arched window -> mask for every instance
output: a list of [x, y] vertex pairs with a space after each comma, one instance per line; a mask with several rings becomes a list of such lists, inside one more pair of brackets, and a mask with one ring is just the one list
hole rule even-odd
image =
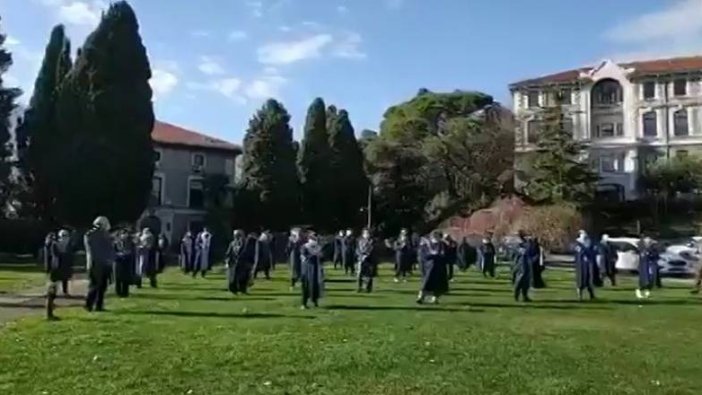
[[643, 124], [643, 137], [657, 137], [657, 116], [655, 111], [650, 111], [645, 113], [644, 113], [642, 118]]
[[681, 109], [674, 112], [674, 136], [689, 136], [688, 114], [686, 109]]
[[612, 105], [622, 103], [622, 90], [621, 85], [618, 81], [610, 79], [606, 79], [596, 83], [592, 89], [592, 103], [595, 105]]

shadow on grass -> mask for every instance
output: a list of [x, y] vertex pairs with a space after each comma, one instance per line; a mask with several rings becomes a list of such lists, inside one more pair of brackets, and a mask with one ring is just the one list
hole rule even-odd
[[[129, 296], [138, 299], [146, 299], [169, 300], [180, 300], [184, 301], [188, 300], [197, 301], [232, 301], [239, 300], [234, 295], [220, 296], [195, 296], [186, 294], [182, 295], [166, 294], [134, 294]], [[250, 297], [244, 296], [243, 298], [248, 301], [268, 301], [275, 300], [274, 298], [262, 297]]]
[[334, 310], [359, 311], [415, 311], [448, 312], [467, 312], [471, 313], [476, 312], [481, 312], [484, 310], [475, 310], [467, 308], [461, 308], [443, 307], [439, 305], [428, 305], [406, 306], [371, 306], [349, 305], [330, 305], [322, 307], [325, 309]]
[[348, 278], [334, 278], [328, 279], [330, 278], [325, 278], [325, 283], [348, 283], [350, 284], [355, 283], [358, 281], [356, 279]]
[[0, 302], [0, 308], [6, 308], [29, 309], [43, 309], [46, 307], [39, 301], [28, 301], [26, 302], [19, 302], [15, 303], [7, 302]]
[[131, 310], [120, 310], [113, 313], [117, 315], [136, 315], [159, 316], [167, 316], [187, 318], [231, 318], [254, 319], [267, 319], [274, 318], [297, 319], [315, 319], [314, 316], [285, 315], [281, 314], [257, 313], [229, 313], [211, 312], [165, 311], [132, 310]]
[[[567, 306], [563, 306], [549, 303], [544, 303], [541, 301], [536, 301], [529, 303], [522, 303], [518, 304], [514, 303], [495, 303], [475, 302], [462, 304], [466, 306], [487, 308], [522, 309], [549, 310], [611, 310], [611, 308], [604, 306], [591, 303], [586, 303], [568, 304]], [[555, 304], [559, 302], [551, 302]]]

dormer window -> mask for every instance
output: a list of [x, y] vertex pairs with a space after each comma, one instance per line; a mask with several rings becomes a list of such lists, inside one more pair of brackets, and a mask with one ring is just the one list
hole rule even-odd
[[192, 163], [193, 167], [201, 169], [205, 166], [205, 158], [204, 154], [200, 153], [196, 153], [192, 155]]
[[685, 79], [675, 79], [673, 85], [674, 83], [674, 96], [686, 96], [687, 94], [687, 80]]

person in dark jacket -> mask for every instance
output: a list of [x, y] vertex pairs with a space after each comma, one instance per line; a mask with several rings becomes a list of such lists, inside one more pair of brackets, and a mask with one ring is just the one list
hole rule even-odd
[[195, 240], [191, 232], [187, 231], [181, 239], [179, 261], [180, 259], [180, 266], [184, 274], [190, 273], [193, 269], [195, 258], [196, 251], [195, 250]]
[[160, 234], [157, 239], [157, 247], [156, 251], [157, 257], [157, 269], [158, 273], [162, 273], [165, 268], [168, 264], [168, 252], [170, 245], [169, 241], [165, 234]]
[[136, 256], [135, 245], [128, 229], [122, 229], [117, 232], [115, 243], [115, 265], [114, 269], [115, 289], [116, 294], [121, 298], [125, 298], [129, 296], [129, 289], [135, 275], [134, 271]]
[[463, 237], [458, 245], [457, 250], [457, 259], [459, 270], [463, 272], [470, 268], [471, 265], [476, 262], [477, 253], [476, 249], [471, 246], [468, 242], [466, 237]]
[[291, 291], [295, 287], [300, 280], [302, 270], [301, 265], [301, 249], [304, 243], [302, 232], [302, 230], [298, 228], [293, 228], [290, 232], [287, 248], [287, 253], [289, 257], [290, 275], [290, 281]]
[[269, 235], [264, 231], [259, 237], [256, 244], [254, 268], [253, 273], [254, 279], [257, 278], [258, 273], [263, 273], [266, 279], [271, 280], [270, 274], [273, 264], [273, 256], [271, 242]]
[[355, 274], [356, 256], [356, 240], [351, 229], [348, 229], [342, 241], [342, 258], [344, 269], [345, 274], [353, 276]]
[[115, 260], [115, 252], [112, 238], [110, 234], [110, 224], [108, 219], [104, 216], [100, 216], [93, 221], [93, 226], [84, 236], [84, 242], [86, 254], [86, 266], [89, 279], [88, 293], [86, 298], [85, 309], [89, 311], [104, 311], [104, 298]]
[[333, 243], [333, 255], [332, 260], [334, 269], [337, 269], [337, 267], [343, 267], [343, 247], [344, 231], [340, 230], [334, 238]]
[[612, 286], [616, 286], [616, 263], [618, 259], [618, 255], [615, 246], [609, 242], [609, 237], [607, 234], [603, 234], [600, 241], [597, 246], [596, 250], [597, 256], [597, 262], [601, 273], [603, 273], [605, 277], [609, 279]]
[[442, 241], [445, 245], [444, 254], [444, 261], [447, 268], [447, 273], [448, 279], [451, 283], [454, 278], [454, 268], [457, 262], [457, 251], [458, 245], [449, 234], [444, 234]]
[[583, 291], [587, 290], [591, 300], [595, 298], [593, 280], [593, 268], [595, 265], [595, 252], [592, 243], [588, 236], [584, 231], [580, 231], [580, 234], [576, 242], [575, 253], [575, 272], [576, 288], [578, 300], [583, 301]]
[[390, 245], [395, 253], [395, 276], [394, 280], [396, 283], [401, 280], [406, 282], [406, 278], [411, 272], [413, 249], [406, 229], [402, 229], [398, 238]]
[[529, 240], [531, 244], [531, 249], [533, 253], [532, 259], [533, 273], [532, 285], [535, 289], [539, 289], [546, 288], [546, 284], [543, 278], [543, 273], [545, 270], [544, 253], [538, 238], [534, 237]]
[[489, 235], [487, 235], [483, 238], [482, 243], [478, 249], [479, 261], [479, 266], [484, 277], [488, 277], [495, 278], [495, 264], [496, 250], [494, 245]]
[[48, 278], [47, 284], [46, 301], [46, 318], [49, 320], [57, 320], [58, 318], [54, 315], [55, 301], [57, 294], [57, 283], [61, 281], [61, 275], [59, 267], [60, 263], [59, 262], [60, 259], [57, 246], [57, 237], [54, 232], [50, 232], [45, 238], [42, 253], [44, 264], [44, 268]]
[[357, 270], [357, 291], [362, 293], [365, 288], [365, 292], [370, 293], [373, 289], [374, 278], [377, 274], [377, 268], [375, 264], [374, 247], [374, 241], [371, 237], [370, 230], [364, 228], [361, 238], [358, 239], [356, 248]]
[[519, 244], [517, 248], [513, 270], [514, 295], [515, 301], [519, 301], [520, 296], [524, 302], [531, 302], [528, 293], [532, 283], [532, 274], [533, 266], [532, 261], [535, 259], [536, 251], [534, 251], [534, 246], [526, 237], [525, 233], [521, 231], [519, 233]]
[[314, 232], [310, 232], [305, 243], [301, 248], [301, 272], [300, 279], [301, 283], [302, 301], [301, 309], [308, 309], [308, 302], [310, 299], [316, 308], [321, 298], [322, 298], [324, 290], [324, 274], [322, 256], [322, 249]]

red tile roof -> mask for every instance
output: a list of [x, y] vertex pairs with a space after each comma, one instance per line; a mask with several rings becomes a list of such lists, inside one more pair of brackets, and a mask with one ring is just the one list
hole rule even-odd
[[[619, 63], [622, 68], [633, 68], [634, 70], [631, 76], [638, 77], [649, 75], [672, 73], [679, 73], [695, 71], [702, 71], [702, 56], [692, 56], [666, 59], [650, 60], [625, 63]], [[510, 89], [533, 85], [554, 84], [571, 82], [575, 82], [579, 77], [582, 72], [588, 72], [595, 67], [585, 67], [583, 68], [575, 69], [517, 82], [510, 85]]]
[[200, 148], [204, 148], [241, 151], [241, 147], [237, 145], [212, 137], [189, 130], [164, 122], [156, 121], [152, 133], [152, 138], [156, 144], [174, 145]]

